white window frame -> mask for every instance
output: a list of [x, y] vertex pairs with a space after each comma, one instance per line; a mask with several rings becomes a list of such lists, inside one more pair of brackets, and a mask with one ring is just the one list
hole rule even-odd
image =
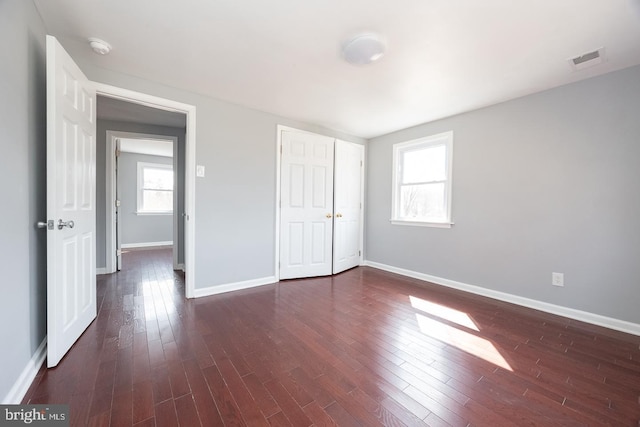
[[[173, 171], [173, 165], [167, 164], [144, 162], [137, 162], [137, 209], [136, 213], [139, 215], [173, 215], [173, 201], [170, 210], [162, 211], [143, 210], [143, 196], [144, 172], [145, 169], [164, 169]], [[174, 180], [174, 188], [171, 190], [158, 190], [161, 191], [172, 191], [172, 197], [175, 189], [175, 178]]]
[[[445, 228], [449, 228], [453, 225], [451, 212], [452, 190], [453, 141], [453, 131], [449, 131], [438, 134], [409, 141], [393, 144], [393, 151], [392, 201], [392, 212], [391, 223], [397, 225], [406, 225]], [[404, 152], [444, 145], [446, 152], [446, 158], [445, 203], [445, 217], [440, 221], [428, 221], [400, 218], [400, 190], [402, 175], [402, 166], [399, 162], [401, 161]]]

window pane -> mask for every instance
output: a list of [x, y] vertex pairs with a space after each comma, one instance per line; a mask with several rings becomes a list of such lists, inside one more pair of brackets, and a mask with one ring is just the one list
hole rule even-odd
[[445, 206], [445, 183], [436, 183], [434, 184], [410, 185], [403, 185], [400, 189], [400, 217], [409, 220], [441, 220], [446, 219]]
[[402, 183], [412, 183], [436, 181], [441, 181], [446, 179], [445, 169], [446, 161], [446, 147], [443, 145], [429, 147], [415, 150], [405, 151], [402, 156], [403, 167], [402, 170]]
[[169, 212], [173, 210], [173, 191], [168, 191], [143, 190], [143, 211], [158, 212]]
[[144, 181], [143, 185], [145, 189], [152, 189], [173, 190], [173, 171], [169, 169], [164, 169], [144, 168], [143, 175], [143, 179]]

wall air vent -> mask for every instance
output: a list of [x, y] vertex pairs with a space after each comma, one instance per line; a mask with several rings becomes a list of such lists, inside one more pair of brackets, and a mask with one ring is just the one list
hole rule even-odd
[[604, 48], [599, 48], [599, 49], [589, 52], [583, 54], [579, 56], [569, 59], [569, 63], [574, 71], [580, 70], [586, 68], [600, 64], [604, 61], [604, 55], [605, 51]]

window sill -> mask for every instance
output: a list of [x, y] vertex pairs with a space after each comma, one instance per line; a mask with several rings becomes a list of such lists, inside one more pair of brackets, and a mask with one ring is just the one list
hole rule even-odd
[[150, 212], [140, 211], [136, 211], [135, 214], [141, 216], [172, 216], [173, 214], [173, 212]]
[[393, 225], [416, 226], [424, 227], [441, 228], [451, 228], [455, 223], [449, 222], [436, 222], [414, 221], [400, 220], [394, 219], [389, 220]]

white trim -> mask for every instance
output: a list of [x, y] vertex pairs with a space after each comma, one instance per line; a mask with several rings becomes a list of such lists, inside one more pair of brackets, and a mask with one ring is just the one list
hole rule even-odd
[[157, 242], [146, 242], [121, 244], [122, 249], [129, 248], [141, 248], [148, 247], [167, 246], [171, 246], [173, 245], [173, 241], [161, 241]]
[[185, 172], [185, 243], [184, 247], [185, 267], [185, 293], [187, 298], [194, 298], [196, 278], [195, 265], [195, 177], [196, 151], [196, 107], [191, 105], [117, 87], [101, 83], [94, 82], [96, 94], [164, 110], [182, 113], [186, 114], [186, 124], [185, 147], [186, 151]]
[[133, 213], [138, 216], [173, 216], [175, 212], [171, 211], [137, 211]]
[[229, 292], [272, 284], [278, 282], [275, 276], [266, 277], [239, 282], [218, 285], [205, 288], [196, 288], [194, 297], [196, 298], [214, 295]]
[[365, 261], [364, 265], [409, 277], [463, 291], [518, 305], [553, 314], [623, 332], [635, 335], [640, 336], [640, 324], [630, 322], [570, 308], [556, 305], [511, 294], [492, 290], [478, 286], [468, 284], [396, 267], [371, 261]]
[[44, 362], [47, 354], [47, 337], [45, 337], [37, 349], [8, 393], [2, 400], [2, 404], [20, 404]]
[[455, 224], [450, 222], [419, 222], [415, 221], [393, 220], [393, 219], [389, 221], [394, 225], [413, 226], [429, 227], [436, 228], [450, 228]]
[[96, 275], [102, 275], [112, 273], [114, 272], [108, 271], [108, 269], [106, 268], [96, 268]]

